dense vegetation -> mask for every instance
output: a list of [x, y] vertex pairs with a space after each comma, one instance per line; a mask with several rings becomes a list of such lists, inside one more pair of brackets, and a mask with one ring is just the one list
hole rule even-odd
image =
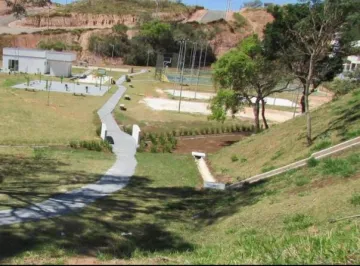
[[37, 47], [41, 49], [47, 50], [64, 51], [68, 50], [81, 52], [82, 51], [82, 47], [77, 43], [67, 43], [60, 41], [46, 40], [42, 40], [38, 43]]
[[[126, 34], [127, 27], [120, 24], [113, 27], [111, 34], [97, 35], [90, 36], [89, 50], [99, 55], [111, 57], [124, 57], [124, 64], [144, 66], [149, 58], [149, 65], [155, 66], [156, 61], [156, 53], [162, 53], [168, 55], [172, 55], [179, 52], [179, 45], [178, 41], [182, 39], [188, 39], [191, 41], [203, 41], [204, 45], [206, 41], [210, 39], [211, 33], [204, 30], [199, 26], [189, 25], [190, 24], [169, 23], [161, 22], [157, 20], [151, 20], [140, 26], [139, 34], [133, 38], [129, 40]], [[212, 47], [208, 47], [206, 64], [209, 65], [215, 61], [215, 56], [211, 48]], [[190, 50], [188, 48], [187, 61], [190, 61]], [[196, 49], [199, 55], [201, 49], [199, 44]]]
[[[60, 8], [67, 12], [89, 13], [100, 14], [129, 14], [138, 15], [144, 13], [154, 13], [156, 10], [156, 2], [152, 0], [105, 0], [107, 1], [99, 0], [83, 0], [79, 1], [72, 1], [72, 3]], [[176, 13], [179, 12], [191, 12], [192, 8], [185, 5], [178, 1], [159, 1], [159, 11], [164, 12]]]

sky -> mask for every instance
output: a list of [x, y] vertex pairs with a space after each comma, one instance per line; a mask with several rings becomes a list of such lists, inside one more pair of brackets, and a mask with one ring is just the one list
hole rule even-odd
[[[218, 10], [225, 10], [227, 1], [225, 0], [183, 0], [184, 3], [191, 5], [198, 5], [203, 6], [209, 9]], [[282, 4], [291, 3], [295, 3], [298, 1], [296, 0], [263, 0], [263, 2], [269, 3]], [[239, 10], [243, 3], [249, 1], [247, 0], [232, 0], [232, 9], [234, 10]], [[52, 0], [55, 2], [61, 3], [70, 2], [74, 0]]]

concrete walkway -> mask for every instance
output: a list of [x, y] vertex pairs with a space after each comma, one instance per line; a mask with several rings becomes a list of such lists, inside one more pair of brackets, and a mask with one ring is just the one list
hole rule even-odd
[[[84, 207], [98, 199], [116, 192], [122, 189], [128, 184], [130, 177], [134, 174], [137, 163], [135, 158], [136, 150], [136, 144], [134, 139], [129, 135], [121, 131], [113, 117], [112, 112], [126, 90], [121, 84], [126, 80], [124, 76], [117, 81], [118, 89], [116, 93], [112, 96], [98, 112], [101, 121], [106, 124], [108, 131], [108, 135], [114, 139], [113, 151], [116, 156], [116, 162], [98, 182], [83, 187], [66, 193], [55, 196], [41, 203], [32, 205], [25, 208], [17, 209], [13, 209], [0, 211], [0, 225], [7, 225], [24, 222], [40, 220], [67, 214], [78, 210]], [[145, 73], [143, 71], [136, 74]]]

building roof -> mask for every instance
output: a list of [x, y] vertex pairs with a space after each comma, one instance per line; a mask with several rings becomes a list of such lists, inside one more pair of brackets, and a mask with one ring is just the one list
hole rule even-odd
[[9, 47], [5, 47], [7, 48], [3, 48], [3, 55], [12, 56], [25, 57], [36, 58], [40, 58], [49, 60], [62, 61], [71, 62], [76, 60], [76, 54], [71, 52], [61, 52], [49, 50], [33, 49], [23, 48]]

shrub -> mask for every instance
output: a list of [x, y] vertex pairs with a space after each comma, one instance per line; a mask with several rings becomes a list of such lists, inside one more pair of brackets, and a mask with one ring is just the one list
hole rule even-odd
[[347, 140], [360, 136], [360, 130], [355, 130], [353, 131], [347, 131], [345, 134], [345, 139]]
[[35, 160], [39, 160], [43, 159], [47, 157], [47, 154], [46, 149], [42, 148], [34, 148], [33, 151], [34, 158]]
[[238, 161], [239, 159], [237, 155], [232, 155], [231, 157], [231, 161], [234, 162]]
[[332, 144], [332, 142], [328, 139], [324, 139], [314, 145], [311, 149], [312, 152], [316, 152], [327, 148], [331, 146]]
[[247, 159], [245, 158], [241, 158], [240, 162], [243, 163], [247, 162]]
[[102, 140], [98, 141], [94, 140], [89, 141], [83, 140], [84, 141], [80, 141], [76, 145], [74, 141], [70, 142], [70, 147], [77, 149], [78, 148], [83, 148], [88, 150], [101, 152], [102, 151], [107, 151], [111, 152], [112, 150], [111, 144], [107, 141]]
[[152, 133], [149, 134], [149, 139], [153, 145], [157, 145], [158, 143], [157, 139], [157, 135]]
[[309, 168], [313, 168], [316, 167], [319, 163], [319, 162], [316, 158], [312, 157], [307, 161], [307, 165]]
[[78, 141], [70, 141], [70, 144], [69, 144], [71, 148], [77, 149], [78, 147], [79, 149], [79, 145]]
[[196, 135], [200, 135], [198, 130], [196, 128], [193, 132], [193, 135], [198, 136]]
[[331, 175], [344, 177], [348, 177], [355, 173], [355, 169], [347, 160], [343, 159], [335, 159], [329, 158], [324, 160], [324, 165], [323, 163], [322, 171], [324, 175]]
[[157, 153], [158, 151], [157, 145], [152, 145], [150, 149], [151, 153]]
[[141, 140], [139, 144], [138, 152], [145, 152], [147, 144], [146, 143], [144, 140]]
[[311, 182], [311, 179], [309, 177], [301, 176], [299, 178], [298, 176], [295, 180], [295, 184], [298, 186], [303, 186]]
[[358, 87], [358, 85], [354, 82], [349, 79], [334, 79], [334, 81], [329, 84], [328, 88], [335, 93], [335, 98], [339, 97], [357, 89]]
[[302, 214], [294, 214], [296, 215], [289, 216], [285, 218], [283, 222], [285, 226], [286, 229], [290, 231], [302, 230], [307, 228], [313, 225], [314, 223], [312, 217]]
[[172, 134], [175, 138], [178, 134], [179, 133], [175, 130], [174, 131], [173, 129]]
[[351, 204], [357, 206], [359, 206], [360, 204], [360, 193], [354, 193], [351, 198], [350, 201]]
[[246, 18], [244, 17], [239, 13], [234, 13], [233, 15], [235, 27], [237, 28], [241, 28], [245, 26], [246, 26], [247, 22]]
[[173, 148], [171, 143], [166, 143], [168, 144], [165, 144], [163, 148], [163, 152], [170, 153], [172, 153]]
[[159, 141], [160, 145], [164, 146], [166, 143], [166, 139], [164, 135], [162, 134], [160, 134], [159, 139]]

